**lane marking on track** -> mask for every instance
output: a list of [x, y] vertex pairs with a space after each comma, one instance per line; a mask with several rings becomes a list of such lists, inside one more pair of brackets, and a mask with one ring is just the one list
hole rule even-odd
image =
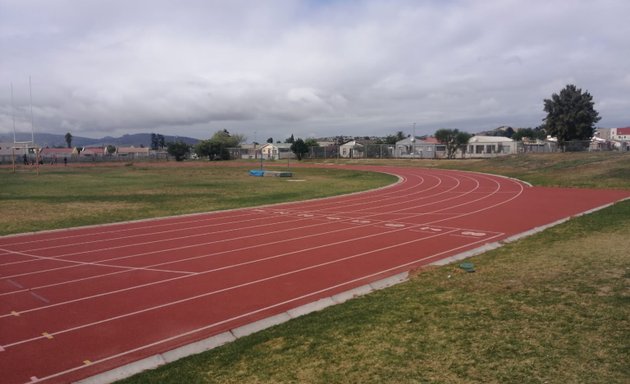
[[485, 232], [478, 232], [468, 231], [465, 231], [461, 232], [462, 237], [463, 236], [472, 237], [483, 237], [487, 235]]
[[43, 302], [47, 304], [51, 303], [49, 302], [51, 301], [33, 291], [29, 291], [30, 295]]
[[23, 286], [17, 282], [12, 279], [8, 279], [7, 282], [8, 282], [12, 285], [18, 288], [19, 289], [24, 289], [24, 286]]
[[42, 336], [48, 339], [52, 339], [55, 337], [47, 332], [42, 332]]
[[[137, 267], [125, 266], [114, 264], [106, 264], [103, 262], [86, 262], [62, 259], [54, 257], [50, 257], [28, 254], [24, 252], [14, 251], [10, 251], [12, 253], [30, 257], [40, 260], [47, 261], [53, 261], [62, 264], [71, 264], [79, 266], [93, 266], [127, 270], [132, 271], [136, 270], [157, 272], [178, 274], [187, 275], [193, 275], [197, 273], [195, 272], [160, 269], [146, 267]], [[21, 274], [16, 274], [9, 277], [16, 277], [28, 275], [36, 273], [40, 273], [43, 271], [38, 271]], [[47, 271], [62, 269], [66, 267], [60, 267], [62, 268], [51, 269]]]

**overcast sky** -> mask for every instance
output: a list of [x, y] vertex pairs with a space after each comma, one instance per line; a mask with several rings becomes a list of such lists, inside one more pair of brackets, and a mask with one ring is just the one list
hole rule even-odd
[[458, 128], [472, 133], [501, 126], [532, 127], [540, 125], [544, 116], [542, 101], [571, 83], [590, 93], [602, 118], [598, 125], [604, 127], [630, 126], [630, 1], [626, 0], [407, 0], [177, 0], [0, 0], [0, 134], [13, 132], [13, 115], [17, 131], [31, 131], [29, 77], [32, 83], [32, 106], [35, 131], [93, 137], [142, 132], [207, 138], [220, 128], [247, 135], [248, 141], [283, 140], [288, 136], [385, 135], [401, 130], [406, 133], [429, 134], [440, 128]]

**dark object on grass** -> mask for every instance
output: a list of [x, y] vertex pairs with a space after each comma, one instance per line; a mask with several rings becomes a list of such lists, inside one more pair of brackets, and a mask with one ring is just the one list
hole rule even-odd
[[475, 272], [475, 268], [474, 264], [469, 262], [465, 262], [465, 263], [458, 264], [460, 268], [467, 272]]

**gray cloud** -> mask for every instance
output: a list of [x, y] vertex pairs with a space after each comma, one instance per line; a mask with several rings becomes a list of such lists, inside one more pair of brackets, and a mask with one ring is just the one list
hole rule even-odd
[[91, 136], [141, 131], [207, 137], [215, 130], [227, 128], [261, 140], [271, 136], [280, 139], [290, 135], [384, 135], [397, 130], [409, 131], [415, 121], [419, 132], [430, 133], [441, 127], [456, 127], [473, 132], [502, 125], [535, 126], [542, 122], [542, 100], [571, 82], [593, 94], [604, 126], [626, 126], [630, 121], [630, 76], [627, 39], [630, 29], [624, 17], [630, 13], [630, 2], [607, 0], [597, 2], [574, 0], [518, 1], [514, 0], [464, 1], [247, 1], [140, 1], [0, 0], [0, 82], [6, 91], [0, 93], [0, 134], [12, 131], [11, 82], [14, 87], [14, 104], [18, 129], [30, 128], [28, 78], [33, 78], [33, 111], [37, 130]]

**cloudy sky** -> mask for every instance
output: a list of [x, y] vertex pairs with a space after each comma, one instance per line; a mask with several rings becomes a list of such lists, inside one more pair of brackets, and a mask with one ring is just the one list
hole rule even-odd
[[602, 119], [598, 125], [604, 127], [630, 126], [630, 1], [624, 0], [183, 0], [0, 0], [0, 134], [12, 133], [14, 116], [17, 131], [31, 131], [29, 77], [32, 84], [32, 106], [35, 131], [93, 137], [141, 132], [209, 138], [219, 128], [246, 135], [250, 141], [281, 140], [293, 134], [297, 137], [348, 135], [388, 135], [400, 130], [411, 134], [415, 122], [417, 135], [431, 133], [440, 128], [458, 128], [472, 133], [501, 126], [536, 127], [544, 119], [543, 100], [571, 83], [592, 94]]

